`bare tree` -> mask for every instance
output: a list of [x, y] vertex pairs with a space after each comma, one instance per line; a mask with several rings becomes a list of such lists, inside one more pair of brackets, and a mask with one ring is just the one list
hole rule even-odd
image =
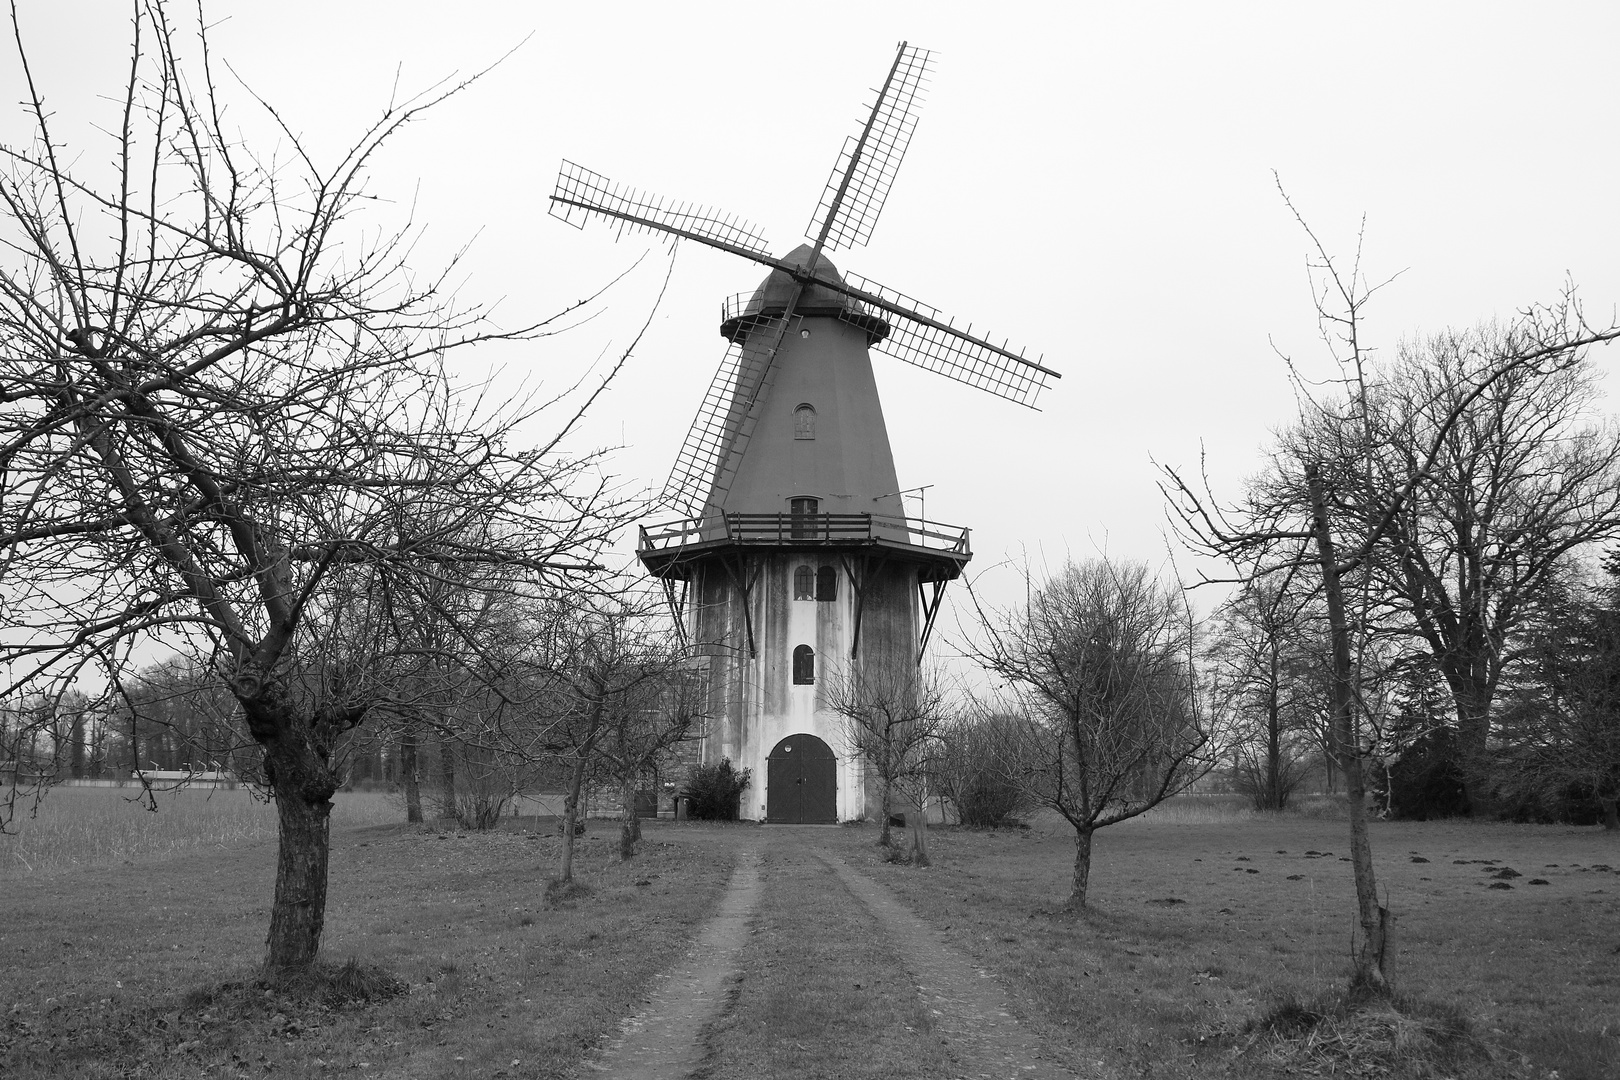
[[236, 699], [278, 809], [280, 844], [265, 966], [272, 973], [313, 963], [324, 923], [335, 748], [391, 693], [399, 653], [389, 597], [410, 582], [476, 564], [545, 583], [588, 571], [620, 512], [591, 457], [513, 447], [511, 433], [533, 413], [522, 401], [493, 414], [460, 393], [442, 368], [445, 351], [483, 340], [534, 336], [539, 328], [499, 329], [445, 291], [445, 279], [406, 267], [411, 232], [362, 233], [353, 219], [372, 198], [367, 176], [383, 144], [466, 83], [394, 105], [336, 162], [322, 167], [287, 125], [280, 130], [291, 156], [263, 162], [224, 125], [205, 33], [184, 42], [161, 0], [134, 3], [132, 60], [110, 125], [112, 171], [93, 171], [108, 155], [68, 153], [22, 48], [35, 142], [0, 150], [0, 225], [7, 241], [0, 290], [0, 616], [6, 621], [0, 660], [18, 688], [122, 683], [132, 650], [153, 639], [205, 661]]
[[932, 783], [955, 811], [959, 824], [975, 828], [998, 827], [1039, 806], [1025, 781], [1030, 770], [1020, 756], [1023, 748], [1022, 717], [1014, 713], [999, 712], [976, 701], [953, 716], [940, 733], [940, 748], [932, 763]]
[[702, 738], [708, 724], [706, 670], [691, 666], [689, 652], [671, 626], [661, 634], [649, 634], [636, 661], [648, 677], [643, 684], [644, 692], [630, 697], [606, 713], [606, 734], [597, 742], [598, 770], [616, 787], [621, 809], [619, 854], [622, 861], [631, 859], [641, 838], [639, 792], [671, 762], [674, 747]]
[[1194, 667], [1194, 620], [1179, 588], [1159, 583], [1145, 564], [1097, 559], [1068, 564], [1044, 580], [1030, 579], [1027, 606], [998, 610], [978, 606], [983, 644], [973, 647], [973, 657], [1016, 696], [1024, 721], [1026, 780], [1035, 799], [1064, 817], [1076, 831], [1076, 850], [1069, 907], [1085, 906], [1094, 832], [1141, 814], [1188, 787], [1212, 766], [1216, 756], [1209, 719], [1199, 705]]
[[1348, 272], [1343, 274], [1284, 193], [1284, 201], [1310, 239], [1314, 252], [1308, 263], [1324, 340], [1340, 370], [1347, 397], [1339, 402], [1318, 402], [1300, 380], [1301, 429], [1320, 437], [1284, 438], [1269, 468], [1236, 507], [1223, 510], [1204, 482], [1201, 493], [1174, 469], [1165, 469], [1165, 492], [1175, 523], [1191, 547], [1230, 561], [1242, 582], [1270, 574], [1311, 571], [1325, 609], [1331, 657], [1330, 714], [1333, 754], [1344, 778], [1361, 938], [1355, 947], [1354, 978], [1358, 985], [1380, 992], [1389, 988], [1385, 966], [1389, 912], [1379, 904], [1366, 820], [1366, 706], [1361, 675], [1373, 628], [1369, 616], [1383, 598], [1372, 587], [1371, 560], [1401, 543], [1390, 539], [1414, 498], [1414, 491], [1443, 456], [1454, 425], [1498, 380], [1524, 372], [1550, 372], [1574, 362], [1585, 347], [1620, 336], [1620, 329], [1592, 330], [1568, 295], [1558, 305], [1526, 311], [1507, 336], [1508, 347], [1439, 410], [1404, 474], [1374, 484], [1375, 420], [1369, 392], [1369, 353], [1361, 338], [1363, 310], [1380, 286], [1370, 286], [1362, 273], [1359, 248]]
[[612, 779], [627, 807], [620, 853], [633, 848], [635, 831], [634, 798], [637, 782], [670, 745], [701, 735], [700, 689], [691, 684], [702, 675], [686, 668], [686, 653], [649, 588], [626, 587], [553, 595], [532, 608], [527, 617], [511, 675], [515, 707], [495, 716], [478, 739], [532, 760], [551, 759], [567, 767], [567, 784], [556, 882], [572, 882], [575, 838], [582, 821], [582, 798], [588, 778], [604, 773]]
[[1301, 597], [1286, 592], [1281, 581], [1250, 581], [1215, 613], [1211, 643], [1206, 658], [1210, 674], [1212, 706], [1233, 724], [1226, 740], [1231, 746], [1235, 783], [1260, 811], [1281, 811], [1306, 778], [1308, 765], [1300, 744], [1314, 735], [1312, 719], [1317, 701], [1311, 692], [1317, 659], [1311, 647], [1314, 627]]
[[1589, 354], [1571, 343], [1552, 364], [1510, 365], [1510, 358], [1546, 348], [1548, 326], [1532, 320], [1435, 335], [1420, 343], [1403, 345], [1395, 365], [1369, 370], [1367, 389], [1354, 413], [1318, 411], [1285, 437], [1286, 442], [1334, 449], [1346, 459], [1334, 465], [1330, 512], [1367, 531], [1382, 519], [1385, 493], [1410, 486], [1410, 493], [1365, 565], [1374, 618], [1383, 630], [1403, 633], [1429, 653], [1449, 688], [1455, 709], [1468, 799], [1478, 813], [1491, 806], [1491, 706], [1505, 673], [1522, 649], [1538, 599], [1573, 552], [1620, 534], [1620, 427], [1592, 415], [1598, 390]]
[[942, 745], [941, 738], [954, 706], [939, 674], [906, 664], [852, 662], [826, 680], [824, 705], [842, 720], [842, 732], [847, 752], [862, 759], [869, 781], [876, 780], [881, 826], [878, 843], [885, 848], [892, 848], [891, 821], [896, 794], [911, 804], [907, 819], [912, 839], [910, 857], [913, 865], [927, 866], [926, 821], [927, 792]]

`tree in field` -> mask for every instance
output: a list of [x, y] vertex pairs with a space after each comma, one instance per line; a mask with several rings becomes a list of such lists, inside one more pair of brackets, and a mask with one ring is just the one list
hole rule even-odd
[[984, 644], [975, 647], [973, 657], [1015, 697], [1022, 722], [1024, 778], [1033, 799], [1064, 817], [1076, 831], [1076, 850], [1069, 907], [1085, 905], [1094, 832], [1145, 812], [1186, 788], [1210, 769], [1216, 757], [1210, 721], [1199, 703], [1194, 665], [1194, 620], [1179, 588], [1158, 582], [1145, 564], [1097, 559], [1068, 564], [1043, 580], [1030, 579], [1026, 606], [998, 610], [980, 607]]
[[1526, 793], [1528, 801], [1557, 802], [1565, 795], [1597, 803], [1605, 830], [1620, 830], [1620, 551], [1607, 559], [1607, 581], [1593, 589], [1570, 589], [1546, 621], [1531, 652], [1529, 680], [1539, 692], [1520, 704], [1507, 731], [1509, 785]]
[[645, 682], [646, 693], [634, 695], [606, 713], [606, 734], [596, 743], [597, 771], [617, 792], [621, 810], [619, 854], [621, 861], [632, 859], [641, 836], [638, 793], [670, 763], [675, 747], [702, 738], [708, 721], [705, 670], [690, 667], [687, 652], [673, 633], [649, 637], [639, 662], [651, 677]]
[[554, 595], [533, 606], [524, 623], [510, 682], [519, 707], [503, 712], [479, 738], [533, 761], [550, 759], [568, 770], [556, 882], [573, 880], [574, 841], [583, 815], [582, 797], [588, 778], [602, 776], [613, 781], [625, 806], [620, 855], [630, 857], [638, 830], [635, 808], [636, 787], [673, 744], [702, 736], [701, 673], [690, 669], [688, 653], [648, 590], [631, 587]]
[[940, 746], [931, 764], [931, 784], [955, 810], [959, 824], [972, 828], [994, 828], [1014, 820], [1039, 806], [1025, 781], [1030, 771], [1020, 757], [1024, 744], [1021, 716], [975, 705], [954, 715], [940, 732]]
[[913, 865], [927, 866], [926, 817], [927, 793], [942, 746], [941, 736], [954, 710], [952, 701], [938, 675], [907, 664], [851, 663], [828, 679], [823, 704], [840, 718], [845, 749], [862, 760], [868, 777], [877, 782], [881, 828], [878, 843], [885, 848], [892, 848], [891, 821], [896, 795], [911, 805], [908, 817], [912, 839], [910, 858]]
[[1319, 402], [1300, 384], [1301, 417], [1296, 430], [1282, 437], [1267, 471], [1255, 479], [1237, 505], [1224, 509], [1204, 486], [1201, 492], [1173, 469], [1165, 469], [1164, 490], [1174, 519], [1190, 547], [1230, 562], [1240, 581], [1307, 572], [1324, 608], [1331, 666], [1329, 719], [1334, 758], [1344, 779], [1360, 935], [1354, 950], [1354, 983], [1373, 992], [1387, 992], [1386, 953], [1389, 912], [1380, 905], [1367, 830], [1365, 760], [1369, 747], [1366, 666], [1375, 629], [1373, 614], [1398, 601], [1378, 569], [1410, 546], [1396, 536], [1421, 483], [1445, 456], [1453, 428], [1499, 380], [1556, 371], [1578, 361], [1585, 347], [1620, 336], [1620, 330], [1588, 328], [1573, 301], [1527, 311], [1501, 339], [1499, 349], [1470, 376], [1405, 444], [1414, 448], [1405, 471], [1382, 470], [1375, 462], [1381, 448], [1368, 351], [1361, 338], [1363, 310], [1377, 289], [1365, 280], [1358, 258], [1344, 274], [1284, 195], [1315, 249], [1310, 267], [1323, 334], [1347, 394], [1343, 400]]
[[1283, 811], [1295, 790], [1305, 781], [1309, 765], [1304, 747], [1310, 737], [1315, 701], [1310, 691], [1315, 660], [1309, 643], [1313, 628], [1300, 598], [1280, 588], [1281, 582], [1249, 582], [1215, 613], [1211, 645], [1206, 658], [1210, 671], [1212, 707], [1219, 710], [1233, 727], [1229, 734], [1235, 783], [1259, 811]]
[[279, 134], [291, 155], [261, 160], [225, 123], [204, 35], [184, 41], [160, 0], [134, 5], [132, 64], [106, 124], [110, 153], [69, 150], [22, 50], [34, 142], [0, 149], [0, 261], [0, 667], [13, 681], [0, 694], [86, 682], [121, 688], [133, 649], [154, 641], [205, 664], [236, 701], [279, 815], [279, 851], [265, 965], [270, 973], [307, 967], [316, 960], [324, 921], [332, 797], [342, 778], [337, 757], [346, 734], [372, 721], [396, 684], [401, 632], [389, 599], [417, 582], [469, 567], [493, 567], [538, 589], [590, 571], [593, 555], [619, 525], [619, 509], [588, 456], [513, 446], [511, 432], [535, 412], [523, 401], [490, 413], [446, 375], [445, 353], [483, 340], [534, 337], [539, 329], [501, 330], [446, 292], [445, 279], [405, 265], [411, 235], [363, 228], [371, 167], [387, 141], [457, 89], [393, 106], [338, 160], [323, 167], [286, 127]]
[[[1468, 799], [1479, 813], [1490, 810], [1492, 707], [1503, 678], [1525, 646], [1539, 596], [1550, 589], [1572, 553], [1620, 534], [1620, 427], [1593, 414], [1597, 390], [1591, 358], [1580, 345], [1547, 339], [1545, 326], [1523, 321], [1442, 334], [1402, 347], [1394, 365], [1369, 371], [1367, 390], [1354, 412], [1318, 411], [1285, 437], [1296, 457], [1302, 447], [1331, 447], [1343, 459], [1333, 465], [1332, 513], [1367, 530], [1377, 526], [1385, 509], [1381, 494], [1410, 486], [1410, 493], [1366, 562], [1373, 618], [1384, 630], [1402, 632], [1428, 653], [1451, 693]], [[1551, 347], [1558, 351], [1545, 362], [1502, 369], [1505, 359]], [[1305, 491], [1294, 489], [1302, 510]]]

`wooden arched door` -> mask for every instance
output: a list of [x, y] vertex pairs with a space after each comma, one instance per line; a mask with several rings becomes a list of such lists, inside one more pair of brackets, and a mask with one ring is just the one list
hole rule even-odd
[[836, 800], [836, 756], [825, 742], [814, 735], [803, 733], [789, 736], [777, 744], [768, 757], [767, 794], [767, 821], [773, 823], [833, 823], [837, 821]]

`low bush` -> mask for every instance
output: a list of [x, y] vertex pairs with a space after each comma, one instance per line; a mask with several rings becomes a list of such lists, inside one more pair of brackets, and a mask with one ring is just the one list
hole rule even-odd
[[681, 796], [688, 804], [688, 816], [693, 819], [734, 821], [738, 818], [740, 796], [751, 784], [751, 770], [736, 770], [728, 758], [717, 763], [697, 765], [691, 770]]

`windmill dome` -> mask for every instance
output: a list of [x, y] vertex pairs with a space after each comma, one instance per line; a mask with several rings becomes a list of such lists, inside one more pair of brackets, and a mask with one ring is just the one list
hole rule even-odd
[[[721, 332], [728, 340], [741, 343], [760, 318], [781, 315], [785, 311], [797, 285], [796, 277], [781, 269], [773, 269], [757, 289], [745, 298], [743, 293], [731, 298], [724, 306]], [[868, 346], [882, 340], [889, 332], [888, 323], [859, 301], [821, 285], [807, 283], [795, 306], [794, 313], [800, 316], [836, 317], [866, 330]], [[843, 278], [825, 253], [816, 256], [811, 268], [812, 245], [802, 244], [781, 260], [821, 279], [843, 283]]]

